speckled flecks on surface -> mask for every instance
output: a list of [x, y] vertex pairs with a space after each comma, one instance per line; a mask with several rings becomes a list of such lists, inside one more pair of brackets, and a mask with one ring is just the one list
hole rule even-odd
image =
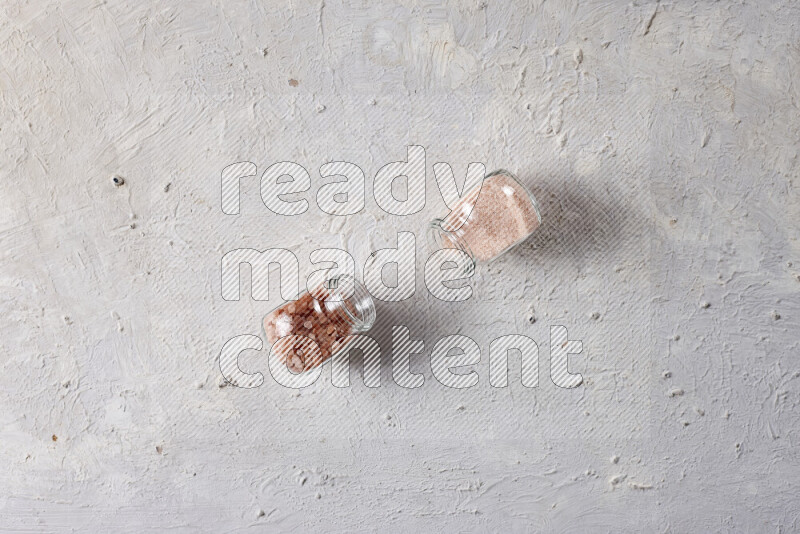
[[[798, 161], [800, 130], [800, 7], [794, 2], [448, 2], [447, 8], [421, 2], [97, 2], [3, 1], [0, 9], [0, 377], [0, 530], [244, 531], [256, 525], [283, 531], [438, 531], [790, 532], [800, 530], [800, 275]], [[410, 364], [425, 380], [418, 390], [396, 385], [386, 358], [380, 388], [367, 388], [355, 369], [348, 389], [331, 385], [329, 365], [318, 382], [300, 392], [279, 387], [268, 374], [265, 351], [243, 353], [241, 367], [266, 374], [263, 387], [245, 391], [222, 381], [216, 359], [225, 341], [240, 334], [262, 335], [260, 321], [280, 300], [224, 302], [220, 294], [220, 257], [233, 248], [287, 247], [298, 256], [303, 278], [313, 270], [308, 253], [320, 247], [346, 247], [361, 267], [371, 251], [395, 245], [398, 230], [418, 234], [418, 292], [403, 304], [379, 303], [375, 333], [388, 358], [391, 324], [405, 325], [426, 347]], [[424, 224], [445, 208], [430, 171], [435, 162], [449, 162], [460, 178], [471, 161], [514, 171], [539, 200], [544, 224], [530, 241], [474, 276], [474, 298], [456, 305], [435, 301], [422, 284]], [[253, 161], [260, 175], [272, 162], [297, 161], [312, 174], [308, 213], [288, 219], [266, 211], [255, 179], [242, 179], [240, 216], [222, 214], [219, 173], [232, 162]], [[412, 217], [387, 216], [372, 200], [372, 180], [381, 165], [404, 158], [411, 143], [427, 148], [427, 207]], [[315, 202], [323, 162], [352, 161], [366, 173], [368, 194], [364, 211], [346, 218], [326, 215]], [[438, 338], [455, 333], [471, 336], [481, 348], [477, 386], [466, 390], [446, 389], [432, 376], [428, 356]], [[530, 336], [540, 347], [539, 388], [522, 387], [518, 361], [513, 357], [507, 389], [489, 385], [489, 341], [510, 332]], [[584, 348], [569, 364], [584, 380], [576, 389], [558, 389], [549, 379], [549, 331], [559, 324]]]

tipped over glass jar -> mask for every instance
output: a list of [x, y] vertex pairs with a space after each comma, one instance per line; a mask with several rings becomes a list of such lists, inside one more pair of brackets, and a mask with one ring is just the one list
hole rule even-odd
[[284, 302], [264, 317], [263, 325], [267, 340], [272, 345], [272, 354], [292, 372], [296, 374], [318, 366], [348, 345], [352, 335], [365, 332], [371, 328], [374, 323], [376, 315], [374, 303], [367, 289], [355, 279], [346, 275], [339, 275], [325, 281], [311, 291], [307, 291], [300, 295], [297, 300]]
[[513, 173], [503, 169], [487, 174], [480, 185], [471, 188], [446, 216], [434, 219], [428, 226], [428, 243], [434, 249], [453, 248], [463, 250], [471, 259], [473, 264], [488, 263], [498, 258], [515, 246], [528, 238], [541, 224], [540, 211], [535, 197], [518, 179]]

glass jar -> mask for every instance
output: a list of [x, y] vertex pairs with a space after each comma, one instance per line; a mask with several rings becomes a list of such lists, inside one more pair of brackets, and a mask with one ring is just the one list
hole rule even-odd
[[288, 301], [280, 305], [264, 317], [263, 326], [268, 342], [272, 345], [272, 354], [292, 372], [297, 374], [320, 365], [349, 343], [342, 344], [343, 339], [350, 335], [366, 332], [373, 326], [376, 316], [374, 303], [367, 289], [350, 275], [340, 275], [324, 281], [312, 291], [306, 291], [293, 301]]
[[472, 261], [471, 269], [475, 264], [492, 262], [518, 244], [527, 239], [541, 224], [540, 211], [535, 197], [518, 179], [512, 172], [500, 169], [486, 175], [480, 187], [476, 186], [467, 192], [448, 215], [433, 220], [428, 226], [428, 244], [434, 250], [449, 248], [460, 249], [468, 255]]

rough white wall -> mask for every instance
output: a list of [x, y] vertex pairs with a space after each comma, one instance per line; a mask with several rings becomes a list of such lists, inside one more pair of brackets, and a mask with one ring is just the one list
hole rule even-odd
[[[402, 2], [62, 2], [6, 0], [0, 8], [0, 343], [0, 529], [9, 530], [241, 531], [257, 525], [279, 530], [372, 531], [797, 531], [800, 527], [800, 421], [798, 192], [800, 8], [795, 2], [448, 2], [448, 8], [419, 1]], [[458, 306], [436, 303], [421, 286], [411, 302], [380, 305], [376, 333], [388, 353], [387, 326], [404, 323], [427, 346], [412, 362], [426, 383], [415, 391], [394, 385], [387, 359], [381, 389], [367, 389], [354, 372], [352, 388], [336, 389], [326, 375], [299, 393], [278, 386], [266, 372], [266, 352], [243, 354], [242, 368], [267, 374], [267, 383], [254, 391], [220, 386], [217, 358], [224, 341], [238, 334], [260, 334], [260, 318], [279, 302], [223, 301], [219, 292], [220, 257], [234, 247], [291, 247], [309, 273], [308, 252], [324, 246], [346, 246], [362, 266], [370, 251], [393, 243], [397, 230], [418, 231], [444, 207], [429, 170], [436, 161], [449, 161], [461, 176], [471, 160], [514, 170], [538, 196], [546, 224], [531, 241], [475, 277], [475, 298]], [[370, 179], [384, 163], [401, 159], [412, 142], [426, 147], [430, 180], [426, 210], [408, 218], [387, 216], [368, 195], [366, 210], [345, 220], [323, 214], [313, 202], [320, 164], [336, 159], [358, 163]], [[260, 172], [277, 160], [295, 160], [312, 172], [311, 210], [292, 220], [271, 215], [260, 202], [257, 180], [243, 181], [241, 216], [224, 216], [218, 203], [221, 168], [242, 159], [255, 162]], [[464, 391], [446, 389], [432, 377], [427, 356], [437, 338], [454, 332], [471, 336], [482, 348], [479, 385]], [[533, 337], [542, 351], [540, 387], [524, 389], [513, 366], [505, 390], [488, 385], [488, 342], [515, 331]], [[549, 325], [563, 324], [585, 349], [571, 364], [585, 376], [581, 388], [561, 391], [548, 380]]]

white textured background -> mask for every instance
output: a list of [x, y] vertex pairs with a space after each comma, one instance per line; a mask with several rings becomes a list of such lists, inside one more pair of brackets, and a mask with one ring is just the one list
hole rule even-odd
[[[0, 432], [0, 528], [4, 530], [243, 531], [255, 527], [301, 531], [735, 531], [790, 532], [800, 530], [800, 273], [798, 171], [800, 125], [800, 7], [790, 0], [753, 2], [451, 2], [448, 8], [422, 2], [154, 2], [5, 0], [0, 7]], [[219, 258], [234, 247], [290, 247], [301, 259], [301, 276], [309, 273], [308, 251], [325, 246], [346, 246], [362, 266], [369, 251], [394, 243], [396, 230], [415, 231], [445, 208], [429, 170], [436, 161], [449, 161], [460, 177], [471, 160], [516, 171], [542, 203], [545, 224], [535, 238], [475, 277], [476, 297], [460, 305], [437, 304], [420, 284], [412, 302], [380, 305], [377, 332], [388, 355], [387, 326], [405, 323], [427, 348], [412, 363], [426, 383], [415, 391], [394, 385], [387, 360], [381, 389], [366, 389], [356, 372], [350, 389], [333, 388], [328, 375], [299, 394], [268, 381], [255, 391], [220, 386], [217, 358], [224, 341], [239, 334], [260, 334], [260, 318], [279, 302], [225, 302], [219, 294]], [[243, 181], [241, 216], [224, 216], [218, 203], [221, 168], [242, 159], [255, 162], [260, 173], [277, 160], [296, 160], [312, 173], [311, 210], [293, 220], [274, 216], [260, 203], [257, 180]], [[371, 178], [383, 164], [404, 158], [408, 143], [427, 147], [429, 186], [425, 212], [404, 219], [385, 215], [371, 198]], [[369, 191], [366, 211], [346, 219], [327, 216], [314, 203], [321, 163], [348, 160], [366, 170]], [[543, 355], [539, 388], [525, 389], [514, 366], [505, 390], [488, 385], [488, 342], [515, 331], [535, 338]], [[481, 345], [480, 383], [467, 391], [448, 390], [432, 377], [427, 356], [439, 336], [468, 334]], [[582, 387], [561, 391], [548, 380], [549, 325], [563, 324], [585, 349], [570, 365], [585, 375]], [[242, 355], [244, 369], [267, 371], [265, 351]], [[127, 180], [119, 189], [110, 182], [115, 173]]]

